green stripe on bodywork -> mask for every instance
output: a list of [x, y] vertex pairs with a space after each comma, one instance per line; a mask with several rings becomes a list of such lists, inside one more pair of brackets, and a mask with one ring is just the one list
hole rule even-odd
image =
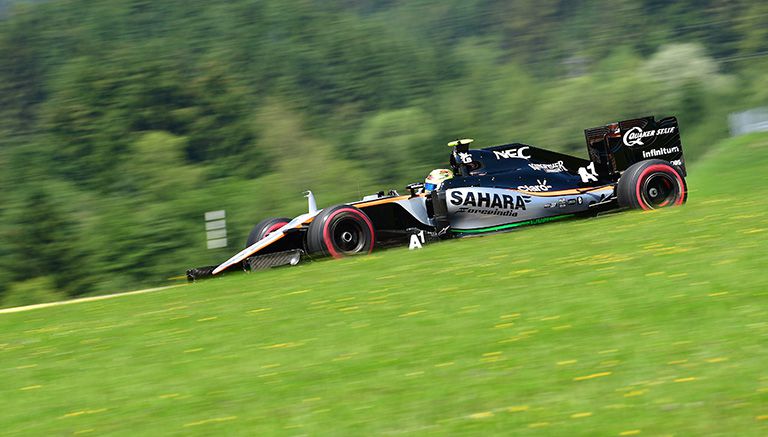
[[455, 229], [450, 231], [457, 233], [480, 233], [497, 231], [522, 226], [540, 224], [558, 220], [572, 217], [576, 214], [566, 214], [564, 215], [556, 216], [539, 218], [526, 221], [491, 227], [466, 230]]

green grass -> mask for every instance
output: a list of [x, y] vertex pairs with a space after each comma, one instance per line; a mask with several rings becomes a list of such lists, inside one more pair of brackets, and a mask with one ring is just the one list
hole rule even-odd
[[580, 221], [558, 222], [502, 234], [430, 245], [419, 251], [397, 249], [364, 257], [228, 277], [155, 293], [0, 315], [0, 391], [3, 401], [0, 417], [3, 434], [64, 435], [79, 433], [126, 435], [242, 434], [247, 435], [495, 434], [512, 435], [768, 435], [768, 212], [768, 135], [731, 139], [689, 172], [690, 197], [687, 207], [648, 213], [633, 212]]

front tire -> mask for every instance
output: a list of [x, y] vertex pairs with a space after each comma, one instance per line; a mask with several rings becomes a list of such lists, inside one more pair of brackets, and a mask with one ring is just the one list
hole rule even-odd
[[667, 161], [656, 159], [652, 159], [635, 163], [626, 170], [621, 176], [618, 183], [617, 194], [619, 205], [626, 208], [649, 210], [673, 206], [683, 205], [687, 199], [687, 185], [680, 172]]
[[280, 218], [268, 218], [256, 224], [248, 236], [245, 247], [248, 247], [264, 238], [281, 227], [290, 222], [289, 218], [282, 217]]
[[374, 247], [375, 233], [373, 225], [369, 217], [361, 210], [353, 206], [344, 204], [323, 209], [310, 224], [306, 237], [306, 246], [309, 253], [313, 255], [324, 256], [331, 256], [335, 258], [342, 258], [346, 256], [371, 253]]

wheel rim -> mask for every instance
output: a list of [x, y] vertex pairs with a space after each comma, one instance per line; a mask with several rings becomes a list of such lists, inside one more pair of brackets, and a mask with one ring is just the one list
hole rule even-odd
[[360, 252], [365, 245], [366, 240], [362, 224], [352, 219], [343, 219], [334, 224], [331, 234], [334, 246], [343, 254], [352, 254]]
[[650, 208], [654, 209], [664, 207], [673, 204], [677, 198], [676, 181], [672, 176], [666, 173], [652, 173], [643, 183], [641, 194], [643, 202]]

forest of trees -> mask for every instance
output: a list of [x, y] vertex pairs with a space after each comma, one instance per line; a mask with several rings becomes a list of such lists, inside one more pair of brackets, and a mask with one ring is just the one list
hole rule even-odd
[[[759, 1], [555, 0], [236, 0], [221, 2], [126, 0], [50, 0], [0, 3], [0, 304], [9, 305], [166, 283], [189, 267], [221, 261], [242, 245], [251, 226], [262, 217], [300, 214], [305, 207], [302, 190], [313, 189], [322, 207], [422, 179], [431, 168], [444, 166], [449, 150], [444, 143], [459, 137], [474, 137], [480, 147], [517, 140], [584, 155], [583, 129], [624, 118], [649, 114], [679, 116], [687, 160], [693, 161], [728, 133], [727, 113], [768, 104], [768, 3]], [[205, 250], [204, 211], [226, 209], [230, 248]]]

